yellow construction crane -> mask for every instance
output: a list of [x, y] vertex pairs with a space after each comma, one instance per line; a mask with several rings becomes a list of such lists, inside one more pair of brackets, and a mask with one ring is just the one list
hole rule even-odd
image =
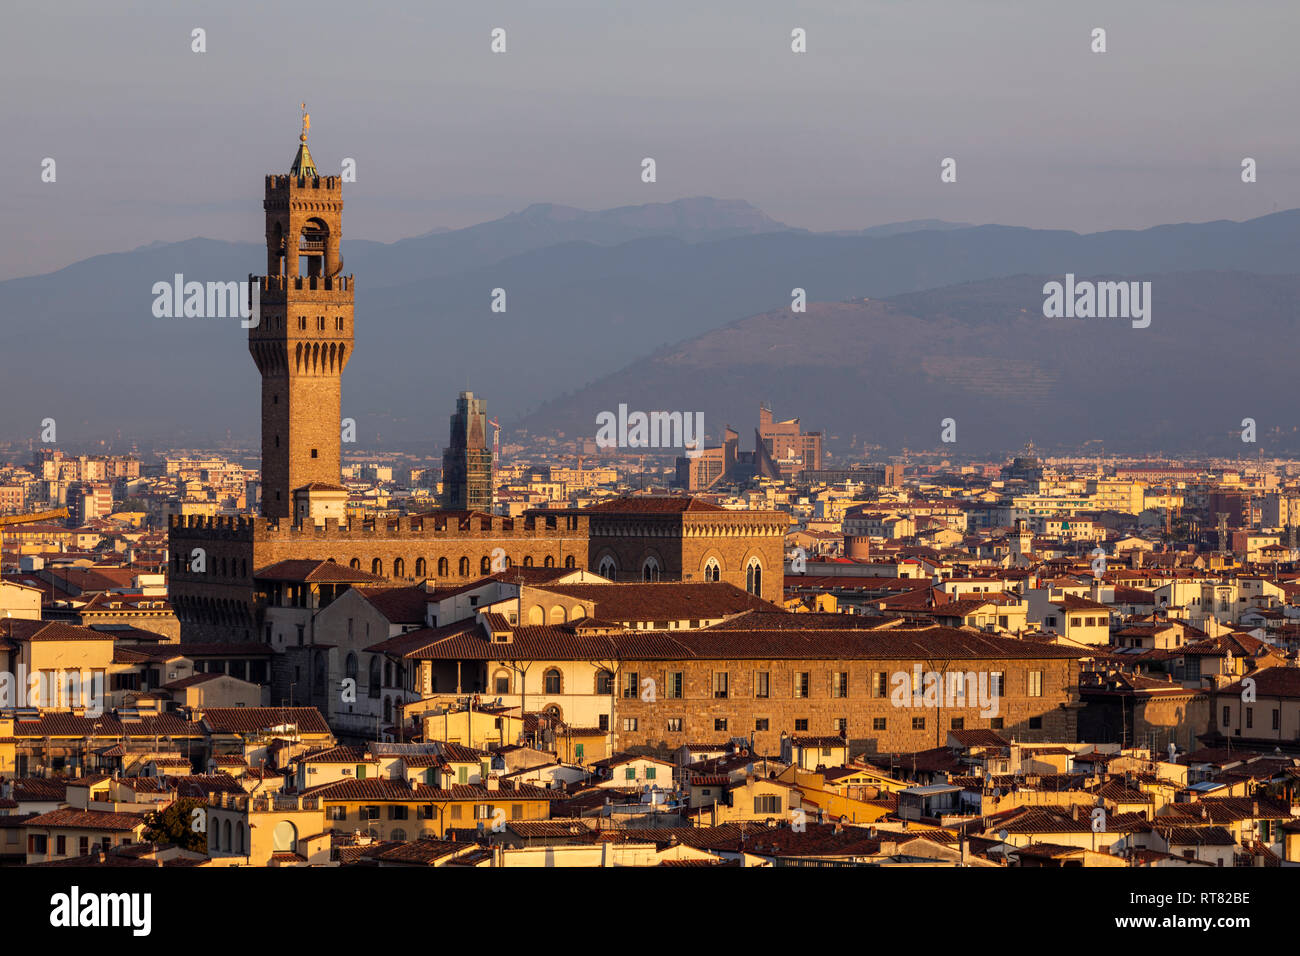
[[12, 515], [0, 515], [0, 528], [10, 525], [37, 523], [58, 518], [66, 518], [69, 510], [65, 507], [43, 511]]
[[61, 518], [66, 518], [68, 514], [68, 508], [61, 508], [23, 514], [7, 515], [0, 515], [0, 560], [2, 560], [3, 550], [3, 532], [5, 526], [36, 523]]

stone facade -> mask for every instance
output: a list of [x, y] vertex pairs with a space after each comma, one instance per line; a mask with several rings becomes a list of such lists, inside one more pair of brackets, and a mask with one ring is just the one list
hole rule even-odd
[[[518, 519], [462, 512], [434, 512], [427, 515], [389, 519], [348, 526], [327, 519], [322, 527], [256, 518], [192, 518], [173, 521], [170, 531], [170, 595], [185, 641], [206, 640], [258, 639], [260, 621], [252, 576], [257, 569], [282, 560], [301, 559], [331, 560], [401, 582], [429, 581], [434, 587], [464, 584], [490, 573], [493, 551], [500, 547], [511, 564], [521, 566], [583, 568], [587, 562], [587, 526], [581, 515], [533, 515]], [[194, 549], [203, 548], [206, 570], [200, 573], [190, 569]]]
[[[781, 512], [732, 511], [705, 505], [693, 498], [640, 499], [633, 497], [577, 512], [590, 517], [589, 569], [617, 581], [676, 580], [687, 582], [722, 580], [773, 602], [781, 600], [783, 584], [784, 538], [790, 519]], [[710, 568], [717, 568], [716, 576], [710, 576]], [[756, 583], [753, 568], [758, 568]]]
[[[1044, 659], [924, 660], [807, 660], [787, 659], [743, 660], [622, 661], [619, 671], [619, 692], [615, 712], [619, 748], [643, 747], [666, 753], [688, 743], [724, 742], [733, 737], [752, 738], [755, 753], [778, 753], [781, 734], [838, 736], [838, 720], [847, 720], [847, 737], [853, 753], [909, 753], [943, 746], [956, 717], [965, 729], [993, 729], [1006, 738], [1021, 741], [1075, 740], [1078, 705], [1078, 661], [1069, 657]], [[911, 675], [919, 663], [923, 671], [1003, 673], [1005, 687], [997, 703], [997, 717], [985, 716], [972, 699], [964, 706], [925, 706], [909, 699], [909, 706], [895, 705], [892, 680], [896, 672]], [[635, 673], [643, 691], [634, 697], [623, 696], [627, 674]], [[808, 697], [795, 697], [795, 676], [808, 673]], [[833, 674], [847, 673], [847, 696], [836, 697]], [[671, 698], [673, 673], [682, 673], [682, 698]], [[1040, 673], [1041, 696], [1030, 696], [1030, 672]], [[727, 674], [726, 697], [716, 697], [716, 678]], [[767, 674], [768, 697], [758, 697], [759, 674]], [[874, 686], [882, 673], [887, 675], [884, 696], [876, 696]], [[644, 700], [645, 679], [654, 680], [654, 700]], [[635, 730], [628, 729], [627, 720], [636, 720]], [[884, 730], [877, 729], [876, 720], [884, 720]]]
[[[351, 354], [353, 339], [353, 285], [350, 277], [335, 274], [343, 267], [338, 253], [343, 202], [340, 177], [266, 176], [265, 201], [268, 275], [259, 278], [260, 323], [249, 329], [249, 348], [262, 378], [262, 514], [271, 518], [291, 515], [293, 490], [313, 482], [338, 483], [341, 468], [340, 445], [341, 374]], [[299, 258], [307, 262], [307, 276], [299, 275]]]

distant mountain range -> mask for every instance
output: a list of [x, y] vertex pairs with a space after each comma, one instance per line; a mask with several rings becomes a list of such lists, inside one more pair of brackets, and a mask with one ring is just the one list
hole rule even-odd
[[[770, 400], [777, 417], [800, 417], [805, 425], [849, 443], [950, 452], [956, 456], [1017, 448], [1031, 438], [1041, 446], [1096, 444], [1092, 448], [1125, 453], [1195, 450], [1229, 455], [1300, 452], [1292, 377], [1300, 359], [1300, 277], [1202, 271], [1152, 274], [1152, 323], [1143, 330], [1122, 319], [1044, 319], [1042, 312], [1044, 276], [995, 279], [884, 299], [812, 304], [805, 315], [781, 309], [745, 318], [658, 352], [544, 407], [521, 423], [530, 428], [594, 434], [595, 413], [605, 408], [703, 410], [710, 444], [716, 444], [725, 423], [740, 430], [742, 450], [752, 446], [759, 401]], [[1256, 419], [1258, 443], [1241, 443], [1242, 418]], [[941, 442], [941, 422], [949, 417], [956, 422], [956, 443]]]
[[[1255, 372], [1235, 380], [1223, 370], [1246, 355], [1277, 376], [1293, 336], [1295, 289], [1286, 283], [1300, 261], [1300, 209], [1242, 222], [1214, 222], [1092, 234], [922, 221], [829, 235], [791, 229], [744, 202], [698, 198], [594, 212], [541, 204], [492, 222], [396, 242], [343, 241], [345, 271], [356, 275], [356, 351], [344, 378], [345, 414], [358, 419], [360, 444], [443, 441], [457, 391], [471, 387], [506, 424], [577, 429], [614, 398], [611, 375], [641, 376], [703, 343], [730, 341], [761, 378], [741, 387], [736, 359], [697, 368], [698, 380], [637, 399], [655, 407], [700, 406], [712, 433], [717, 417], [751, 422], [758, 398], [773, 399], [778, 415], [800, 415], [810, 427], [919, 444], [924, 434], [878, 405], [881, 382], [892, 381], [891, 408], [925, 408], [941, 392], [977, 401], [960, 387], [980, 370], [942, 338], [974, 325], [982, 334], [962, 339], [968, 352], [984, 340], [998, 343], [1000, 362], [1013, 362], [1023, 349], [1051, 380], [1048, 419], [1035, 423], [1025, 399], [985, 398], [989, 439], [1010, 445], [1012, 425], [1037, 435], [1081, 433], [1090, 438], [1135, 431], [1155, 413], [1060, 392], [1066, 381], [1094, 396], [1139, 388], [1116, 363], [1142, 360], [1151, 398], [1209, 389], [1220, 400], [1263, 385]], [[51, 274], [0, 282], [4, 399], [0, 404], [0, 439], [35, 436], [42, 418], [56, 417], [63, 441], [81, 441], [115, 433], [199, 445], [221, 436], [257, 437], [258, 378], [236, 319], [154, 319], [150, 289], [177, 273], [198, 281], [236, 279], [265, 269], [261, 244], [195, 239], [91, 258]], [[1158, 279], [1153, 326], [1111, 342], [1084, 376], [1052, 363], [1041, 317], [1042, 281], [1068, 273]], [[808, 382], [809, 357], [824, 350], [866, 363], [834, 366], [841, 388], [816, 399], [828, 382]], [[784, 316], [792, 339], [769, 339], [761, 357], [734, 332], [747, 322], [780, 324]], [[868, 337], [873, 349], [820, 334], [826, 316], [860, 314], [839, 332]], [[1152, 441], [1191, 441], [1181, 405], [1163, 413], [1172, 430], [1148, 435]], [[789, 314], [791, 291], [799, 286], [813, 305], [803, 318]], [[1172, 272], [1200, 291], [1194, 300], [1164, 285]], [[1091, 347], [1087, 333], [1074, 351], [1056, 357], [1068, 367]], [[494, 288], [507, 290], [507, 313], [488, 310]], [[1091, 411], [1059, 417], [1066, 396]], [[1208, 302], [1223, 309], [1213, 321], [1203, 314]], [[868, 297], [890, 303], [832, 304]], [[993, 372], [1012, 381], [1012, 366]], [[958, 432], [973, 443], [979, 431]]]

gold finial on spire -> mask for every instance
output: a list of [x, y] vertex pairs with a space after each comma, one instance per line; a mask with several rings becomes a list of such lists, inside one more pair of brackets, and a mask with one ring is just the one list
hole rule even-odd
[[300, 105], [303, 111], [302, 130], [299, 140], [303, 143], [307, 143], [308, 132], [310, 128], [310, 115], [307, 111], [305, 101]]

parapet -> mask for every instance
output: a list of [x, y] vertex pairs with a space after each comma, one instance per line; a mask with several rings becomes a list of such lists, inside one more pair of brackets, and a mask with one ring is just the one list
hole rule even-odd
[[308, 189], [341, 194], [342, 177], [336, 175], [317, 177], [295, 177], [285, 174], [270, 174], [265, 177], [266, 194], [268, 198], [280, 193]]
[[584, 515], [530, 515], [524, 518], [510, 518], [494, 515], [432, 512], [424, 515], [361, 519], [344, 525], [336, 518], [325, 518], [323, 526], [308, 522], [243, 515], [225, 516], [170, 516], [170, 530], [179, 536], [194, 538], [270, 541], [387, 539], [408, 537], [421, 539], [542, 538], [570, 535], [587, 536], [589, 518]]
[[258, 283], [261, 291], [267, 299], [273, 299], [290, 291], [302, 292], [307, 291], [338, 292], [353, 291], [353, 275], [327, 276], [301, 276], [291, 277], [283, 275], [254, 277]]
[[257, 532], [259, 523], [265, 525], [266, 519], [243, 515], [220, 515], [216, 516], [194, 515], [170, 515], [169, 520], [169, 530], [172, 534], [185, 537], [230, 540], [252, 540]]
[[289, 794], [284, 793], [247, 795], [224, 792], [208, 794], [208, 805], [212, 807], [257, 813], [312, 811], [320, 809], [319, 797], [313, 795]]

